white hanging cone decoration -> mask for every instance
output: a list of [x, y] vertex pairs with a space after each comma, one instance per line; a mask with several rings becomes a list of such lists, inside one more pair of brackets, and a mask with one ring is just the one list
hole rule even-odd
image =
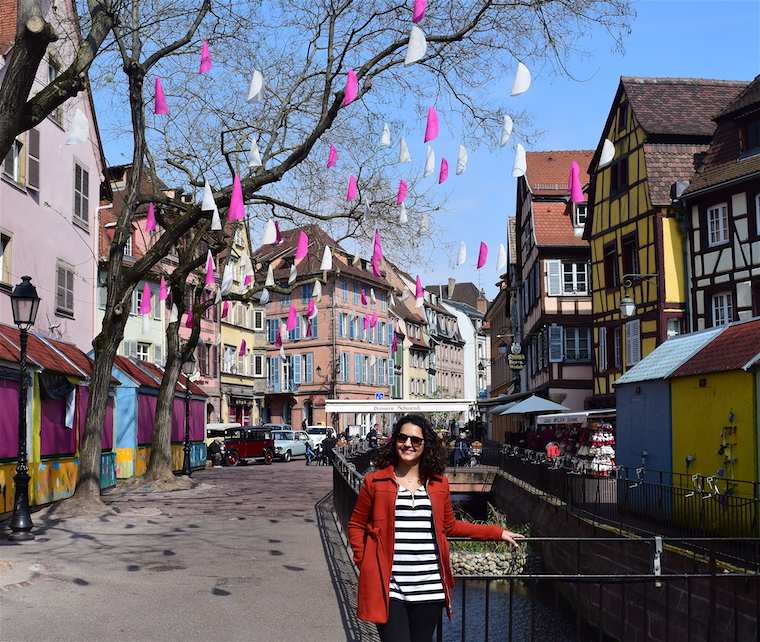
[[511, 136], [513, 129], [513, 122], [512, 118], [508, 115], [504, 115], [503, 119], [503, 123], [500, 141], [500, 146], [505, 146], [508, 142]]
[[410, 65], [415, 63], [424, 58], [427, 48], [427, 42], [425, 34], [420, 28], [415, 25], [411, 29], [409, 36], [407, 51], [404, 63], [406, 65]]
[[407, 224], [408, 222], [408, 218], [407, 209], [404, 203], [402, 203], [399, 209], [399, 223], [402, 224]]
[[286, 323], [282, 322], [280, 326], [280, 335], [283, 342], [289, 339], [289, 330], [288, 332]]
[[280, 358], [284, 361], [286, 360], [286, 353], [283, 345], [282, 347], [281, 345], [279, 353], [280, 354]]
[[499, 246], [497, 262], [497, 270], [501, 273], [506, 268], [507, 264], [507, 253], [504, 244], [500, 244]]
[[466, 249], [466, 245], [463, 240], [460, 244], [457, 259], [457, 266], [462, 266], [466, 261], [467, 252]]
[[171, 308], [170, 315], [169, 323], [174, 323], [178, 322], [179, 318], [178, 309], [176, 305], [177, 304], [173, 304]]
[[270, 294], [268, 289], [265, 288], [261, 291], [260, 296], [260, 301], [261, 305], [265, 305], [269, 302], [270, 298]]
[[371, 357], [370, 355], [369, 363], [370, 367], [374, 367], [376, 362], [376, 358], [373, 354]]
[[395, 299], [393, 293], [390, 293], [389, 304], [391, 306], [395, 306]]
[[228, 261], [224, 268], [220, 292], [223, 296], [229, 293], [232, 287], [234, 279], [234, 275], [232, 263]]
[[252, 136], [251, 140], [251, 144], [248, 156], [248, 162], [249, 168], [255, 168], [263, 166], [262, 160], [256, 138]]
[[406, 163], [411, 161], [411, 158], [407, 144], [404, 137], [401, 137], [399, 144], [399, 163]]
[[456, 169], [456, 174], [459, 175], [463, 174], [465, 172], [468, 162], [468, 154], [467, 150], [464, 145], [459, 145], [457, 162]]
[[318, 279], [314, 285], [312, 295], [316, 300], [317, 302], [321, 301], [322, 293], [322, 287], [321, 283]]
[[391, 144], [391, 134], [389, 124], [385, 123], [381, 137], [380, 144], [381, 147], [389, 147]]
[[288, 284], [291, 284], [296, 280], [297, 276], [297, 270], [295, 264], [291, 266], [288, 280]]
[[522, 144], [517, 143], [515, 151], [515, 156], [512, 173], [513, 177], [520, 177], [524, 176], [527, 170], [526, 152]]
[[352, 259], [351, 264], [354, 266], [359, 265], [361, 258], [359, 254], [355, 254]]
[[70, 126], [68, 136], [66, 142], [67, 145], [75, 145], [83, 143], [87, 141], [89, 137], [89, 124], [86, 116], [82, 110], [78, 108], [75, 112]]
[[267, 270], [267, 274], [265, 283], [265, 287], [273, 287], [275, 284], [275, 282], [273, 274], [273, 268], [271, 264], [270, 263]]
[[250, 103], [260, 100], [263, 96], [264, 79], [262, 73], [258, 70], [254, 69], [249, 88], [249, 91], [247, 101]]
[[598, 164], [598, 168], [602, 168], [610, 164], [614, 158], [615, 154], [615, 148], [614, 143], [608, 139], [605, 139], [600, 156]]
[[222, 303], [222, 294], [220, 289], [217, 289], [215, 297], [215, 304], [219, 304]]
[[424, 178], [432, 175], [435, 170], [435, 153], [432, 147], [428, 144], [426, 154], [426, 161], [424, 171]]
[[328, 271], [332, 270], [333, 265], [332, 258], [332, 254], [331, 250], [329, 246], [325, 246], [320, 266], [320, 270], [324, 271]]
[[525, 92], [530, 88], [531, 82], [531, 75], [527, 67], [521, 62], [519, 62], [517, 68], [512, 88], [511, 95], [516, 96]]
[[222, 227], [218, 209], [210, 186], [207, 180], [204, 183], [204, 189], [202, 203], [201, 207], [202, 211], [211, 211], [212, 213], [211, 231], [218, 231], [222, 230]]
[[374, 288], [370, 288], [370, 299], [373, 304], [375, 304], [377, 300], [376, 297], [375, 293]]
[[318, 316], [318, 310], [316, 305], [315, 303], [312, 313], [308, 315], [309, 320], [310, 319], [313, 319]]
[[277, 239], [277, 232], [275, 224], [274, 219], [269, 219], [266, 224], [261, 241], [262, 245], [274, 244]]

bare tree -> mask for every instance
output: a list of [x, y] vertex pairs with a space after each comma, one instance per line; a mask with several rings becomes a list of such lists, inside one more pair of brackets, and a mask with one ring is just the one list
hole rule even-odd
[[[223, 212], [230, 204], [230, 173], [239, 173], [250, 216], [282, 215], [295, 221], [317, 221], [343, 226], [345, 236], [362, 235], [393, 212], [394, 183], [399, 174], [392, 150], [375, 153], [382, 120], [393, 120], [399, 107], [419, 113], [424, 103], [445, 102], [475, 141], [494, 137], [506, 89], [502, 81], [514, 67], [514, 58], [555, 61], [559, 66], [589, 25], [600, 25], [618, 36], [629, 14], [626, 0], [527, 0], [505, 3], [492, 0], [444, 1], [425, 20], [429, 53], [418, 65], [403, 66], [411, 11], [404, 3], [390, 1], [328, 0], [279, 0], [245, 5], [248, 15], [235, 15], [241, 30], [234, 49], [216, 49], [215, 71], [209, 78], [195, 74], [196, 38], [210, 10], [210, 0], [199, 5], [131, 0], [112, 26], [118, 57], [101, 56], [97, 60], [123, 70], [126, 80], [114, 95], [128, 98], [132, 154], [132, 166], [122, 211], [116, 223], [107, 272], [107, 300], [102, 329], [94, 341], [95, 359], [75, 507], [91, 506], [99, 502], [100, 437], [113, 358], [123, 337], [129, 298], [136, 284], [186, 235], [198, 233], [211, 216], [196, 204], [158, 194], [139, 194], [143, 169], [171, 173], [170, 181], [195, 190], [207, 179], [217, 186], [216, 201]], [[160, 221], [162, 232], [151, 248], [131, 268], [122, 265], [122, 254], [137, 207], [148, 201], [167, 204]], [[334, 178], [316, 170], [323, 160], [309, 157], [320, 150], [329, 131], [330, 140], [339, 140], [354, 168]], [[170, 117], [145, 118], [145, 83], [151, 73], [166, 78], [171, 111]], [[261, 104], [249, 105], [244, 95], [251, 64], [265, 72], [266, 86]], [[360, 186], [363, 202], [346, 204], [344, 196], [346, 174], [363, 172]], [[357, 102], [344, 107], [344, 83], [348, 69], [353, 67], [360, 84]], [[252, 137], [256, 137], [265, 166], [249, 169], [242, 153]], [[225, 145], [218, 145], [220, 132], [226, 132]]]

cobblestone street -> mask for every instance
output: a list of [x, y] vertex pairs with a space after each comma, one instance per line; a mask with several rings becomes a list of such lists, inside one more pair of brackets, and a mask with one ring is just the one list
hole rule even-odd
[[318, 505], [331, 489], [331, 468], [304, 466], [302, 459], [289, 463], [206, 470], [193, 475], [198, 486], [191, 490], [157, 494], [112, 493], [105, 498], [119, 515], [90, 519], [74, 519], [46, 525], [35, 515], [37, 540], [21, 545], [0, 544], [0, 639], [7, 641], [71, 640], [188, 640], [335, 641], [347, 639], [344, 615], [334, 590], [324, 544], [317, 524], [320, 515], [329, 517], [329, 503]]

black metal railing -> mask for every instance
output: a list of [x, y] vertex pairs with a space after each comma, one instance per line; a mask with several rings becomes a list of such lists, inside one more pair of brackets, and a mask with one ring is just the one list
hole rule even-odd
[[[757, 639], [760, 608], [760, 563], [750, 560], [760, 560], [760, 538], [691, 538], [654, 536], [637, 538], [623, 537], [576, 538], [558, 537], [530, 537], [520, 545], [527, 549], [518, 574], [467, 575], [455, 574], [454, 615], [452, 621], [442, 619], [437, 631], [438, 642], [457, 640], [550, 640], [577, 642], [595, 639], [634, 640], [735, 641]], [[333, 461], [333, 500], [336, 517], [345, 533], [363, 477], [340, 450]], [[755, 556], [726, 555], [726, 551], [755, 550]], [[462, 538], [450, 538], [453, 551]], [[506, 552], [506, 543], [493, 543]]]
[[564, 502], [569, 509], [586, 512], [610, 522], [646, 532], [654, 531], [691, 536], [751, 537], [760, 535], [760, 488], [756, 482], [697, 475], [689, 475], [621, 466], [606, 470], [580, 472], [561, 466], [560, 461], [547, 459], [542, 453], [517, 447], [488, 448], [481, 456], [481, 463], [489, 463], [538, 490]]

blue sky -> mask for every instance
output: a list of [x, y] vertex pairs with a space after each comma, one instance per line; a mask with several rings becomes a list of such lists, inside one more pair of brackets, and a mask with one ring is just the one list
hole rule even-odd
[[[760, 3], [756, 1], [650, 1], [633, 3], [637, 14], [623, 54], [612, 52], [609, 38], [592, 33], [584, 47], [594, 53], [593, 59], [570, 61], [571, 72], [579, 80], [570, 80], [547, 71], [533, 70], [533, 84], [528, 92], [511, 100], [529, 112], [534, 129], [543, 133], [531, 148], [547, 150], [594, 148], [597, 144], [620, 76], [674, 76], [748, 80], [760, 73]], [[514, 214], [516, 181], [511, 177], [512, 153], [509, 147], [494, 153], [485, 149], [471, 152], [467, 173], [457, 178], [447, 206], [450, 212], [439, 216], [437, 220], [442, 226], [440, 244], [448, 246], [446, 252], [435, 252], [425, 266], [418, 266], [425, 283], [445, 283], [460, 240], [468, 245], [468, 263], [452, 273], [460, 281], [470, 280], [483, 286], [490, 298], [496, 291], [496, 249], [505, 236], [506, 217]], [[489, 265], [478, 273], [472, 265], [481, 239], [490, 244]]]

